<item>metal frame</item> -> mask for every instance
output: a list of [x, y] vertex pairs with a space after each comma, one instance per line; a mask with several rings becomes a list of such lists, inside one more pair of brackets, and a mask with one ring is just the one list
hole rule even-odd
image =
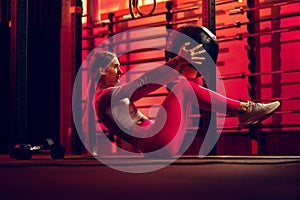
[[[60, 141], [62, 145], [66, 147], [66, 152], [74, 154], [82, 154], [83, 147], [79, 138], [73, 121], [72, 112], [72, 92], [73, 84], [75, 80], [76, 74], [81, 65], [82, 45], [81, 46], [82, 38], [82, 25], [81, 27], [82, 4], [81, 0], [63, 0], [62, 3], [62, 16], [61, 39], [61, 71], [60, 100]], [[81, 91], [77, 91], [78, 93], [76, 95], [81, 97]], [[81, 101], [74, 103], [81, 103]]]
[[[215, 21], [216, 16], [215, 7], [216, 5], [215, 0], [202, 0], [202, 25], [207, 28], [214, 34], [216, 34], [216, 19]], [[206, 140], [209, 140], [213, 142], [208, 142], [208, 144], [210, 144], [217, 140], [218, 135], [217, 137], [216, 119], [217, 121], [216, 112], [202, 111], [201, 112], [204, 117], [202, 119], [202, 125], [203, 131], [206, 135]], [[214, 68], [215, 69], [210, 69], [210, 70], [209, 74], [203, 75], [206, 77], [205, 82], [205, 86], [206, 86], [211, 90], [215, 91], [216, 89], [216, 69]], [[215, 155], [217, 154], [217, 150], [216, 146], [211, 150], [210, 155]], [[207, 131], [210, 126], [210, 132]]]
[[11, 0], [11, 47], [10, 51], [11, 55], [11, 116], [12, 143], [27, 143], [27, 64], [27, 52], [28, 44], [27, 46], [28, 32], [28, 0]]
[[[258, 48], [260, 44], [260, 37], [248, 37], [248, 46], [249, 44], [248, 56], [249, 60], [248, 69], [251, 73], [259, 73], [260, 71], [260, 65], [257, 63], [260, 63], [260, 49]], [[250, 77], [249, 76], [248, 81], [251, 86], [252, 87], [248, 89], [249, 96], [253, 99], [260, 99], [261, 97], [261, 92], [256, 88], [260, 88], [260, 81], [261, 83], [260, 77]], [[260, 15], [259, 11], [255, 10], [253, 11], [247, 12], [247, 17], [250, 21], [254, 21], [258, 20]], [[259, 24], [254, 24], [248, 23], [247, 27], [249, 34], [253, 34], [259, 32]], [[257, 136], [258, 141], [263, 141], [263, 135], [261, 134], [261, 130], [254, 128], [249, 128], [249, 133]], [[259, 0], [247, 0], [247, 4], [250, 9], [253, 8], [258, 7], [259, 3]], [[257, 151], [259, 154], [263, 152], [263, 144], [262, 146], [260, 142]]]

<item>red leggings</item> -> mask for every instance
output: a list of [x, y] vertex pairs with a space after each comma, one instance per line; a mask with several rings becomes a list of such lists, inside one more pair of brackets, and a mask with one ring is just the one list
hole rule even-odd
[[[165, 153], [169, 155], [176, 155], [183, 141], [187, 126], [191, 107], [192, 104], [197, 105], [200, 109], [224, 113], [237, 114], [240, 108], [240, 102], [226, 97], [201, 86], [191, 81], [181, 81], [174, 86], [172, 90], [166, 98], [158, 112], [157, 116], [154, 122], [144, 127], [139, 128], [135, 128], [132, 130], [136, 136], [142, 136], [146, 138], [139, 138], [138, 147], [142, 152], [152, 152], [163, 148], [162, 153]], [[153, 135], [149, 138], [145, 133], [149, 133]]]

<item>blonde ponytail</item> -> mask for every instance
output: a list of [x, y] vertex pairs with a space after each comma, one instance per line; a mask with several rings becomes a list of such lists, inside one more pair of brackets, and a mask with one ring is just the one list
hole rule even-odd
[[[86, 67], [88, 81], [87, 86], [83, 88], [83, 100], [85, 100], [85, 103], [83, 107], [82, 118], [82, 131], [84, 138], [83, 142], [87, 149], [92, 151], [96, 150], [96, 122], [97, 122], [95, 114], [94, 105], [94, 98], [97, 85], [101, 78], [100, 69], [104, 70], [110, 64], [115, 57], [116, 59], [116, 54], [106, 51], [101, 51], [95, 53], [91, 58]], [[92, 154], [95, 152], [91, 152]]]

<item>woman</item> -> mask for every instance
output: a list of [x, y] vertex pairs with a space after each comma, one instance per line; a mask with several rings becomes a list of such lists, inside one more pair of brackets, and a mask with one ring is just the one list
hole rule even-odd
[[[96, 117], [98, 121], [110, 131], [135, 146], [139, 151], [147, 153], [158, 150], [167, 145], [169, 146], [163, 150], [163, 154], [168, 155], [176, 155], [182, 143], [187, 125], [188, 109], [189, 105], [194, 104], [205, 110], [211, 110], [217, 112], [223, 112], [237, 115], [241, 126], [251, 126], [260, 122], [272, 114], [281, 105], [278, 101], [267, 104], [263, 104], [251, 102], [242, 102], [231, 99], [221, 95], [201, 86], [194, 82], [186, 80], [178, 82], [164, 100], [155, 120], [153, 121], [143, 114], [135, 107], [134, 102], [162, 86], [177, 79], [179, 75], [174, 69], [179, 70], [183, 66], [190, 67], [190, 64], [201, 65], [205, 59], [206, 52], [202, 43], [188, 50], [189, 43], [185, 43], [180, 49], [179, 54], [164, 64], [147, 72], [137, 79], [122, 85], [119, 84], [119, 80], [122, 73], [119, 61], [115, 54], [106, 51], [98, 52], [93, 56], [90, 69], [93, 75], [90, 94], [96, 94], [89, 101], [94, 97]], [[95, 92], [92, 91], [94, 83], [96, 85]], [[225, 104], [226, 111], [223, 109]]]

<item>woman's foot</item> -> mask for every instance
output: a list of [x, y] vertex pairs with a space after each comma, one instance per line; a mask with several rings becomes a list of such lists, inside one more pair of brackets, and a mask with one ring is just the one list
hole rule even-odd
[[280, 102], [278, 101], [273, 102], [268, 104], [256, 103], [249, 101], [248, 101], [245, 107], [245, 111], [238, 116], [239, 122], [241, 127], [247, 127], [252, 126], [257, 124], [263, 120], [267, 118], [272, 114], [273, 114], [276, 109], [280, 106]]

